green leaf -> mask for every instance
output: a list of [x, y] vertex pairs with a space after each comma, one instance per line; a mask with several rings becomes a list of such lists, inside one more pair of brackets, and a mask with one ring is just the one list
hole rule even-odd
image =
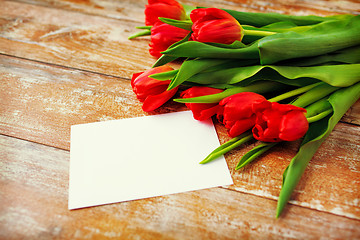
[[162, 55], [162, 56], [158, 58], [158, 59], [152, 67], [154, 68], [160, 66], [161, 66], [176, 60], [177, 58], [178, 60], [178, 57], [174, 57], [166, 55]]
[[191, 5], [182, 4], [183, 7], [185, 11], [187, 16], [189, 16], [192, 10], [196, 9], [196, 7]]
[[[173, 80], [169, 87], [173, 88], [194, 77], [195, 76], [202, 76], [196, 74], [207, 73], [213, 73], [217, 74], [218, 71], [222, 71], [225, 69], [241, 66], [245, 66], [253, 64], [257, 62], [256, 60], [240, 60], [224, 59], [220, 59], [212, 58], [214, 59], [202, 58], [197, 58], [195, 59], [189, 59], [183, 62], [180, 68], [179, 74]], [[215, 80], [211, 82], [207, 82], [208, 85], [217, 84], [222, 84], [222, 82], [218, 80]], [[196, 81], [190, 81], [192, 82], [201, 84], [202, 80], [198, 80]]]
[[193, 23], [189, 20], [178, 20], [167, 18], [159, 17], [159, 20], [165, 23], [173, 26], [176, 27], [190, 31], [192, 30], [192, 25]]
[[232, 46], [222, 47], [218, 43], [215, 47], [215, 44], [210, 44], [199, 42], [193, 41], [189, 41], [178, 45], [163, 52], [162, 53], [169, 56], [178, 57], [201, 58], [219, 58], [230, 59], [228, 58], [237, 59], [259, 59], [259, 51], [256, 43], [249, 46], [244, 45], [240, 46], [236, 43], [237, 48], [232, 48]]
[[193, 82], [199, 84], [204, 84], [208, 85], [217, 83], [218, 84], [231, 84], [235, 85], [246, 86], [253, 82], [266, 80], [275, 81], [289, 85], [298, 86], [302, 86], [310, 84], [319, 81], [313, 79], [305, 78], [289, 80], [289, 79], [282, 76], [278, 73], [272, 69], [268, 68], [258, 65], [254, 65], [250, 66], [236, 67], [222, 69], [215, 71], [202, 72], [193, 76], [186, 81]]
[[273, 33], [278, 33], [290, 31], [299, 32], [303, 32], [311, 28], [311, 26], [298, 26], [291, 22], [277, 22], [272, 24], [271, 24], [261, 27], [256, 27], [248, 25], [242, 25], [242, 26], [244, 30], [244, 35], [242, 41], [242, 42], [246, 44], [250, 44], [260, 39], [265, 36], [268, 36], [265, 34], [259, 34], [258, 36], [252, 32], [250, 31], [258, 31], [259, 33], [262, 31]]
[[170, 84], [168, 88], [168, 90], [170, 90], [178, 86], [194, 75], [205, 70], [218, 65], [229, 64], [231, 63], [231, 60], [217, 59], [206, 59], [203, 58], [199, 59], [190, 59], [183, 62], [180, 68], [178, 73]]
[[318, 24], [309, 30], [304, 32], [296, 32], [290, 31], [276, 34], [260, 39], [258, 43], [260, 54], [261, 64], [271, 64], [288, 59], [316, 56], [336, 51], [342, 49], [358, 45], [360, 44], [360, 16], [356, 16], [342, 21], [329, 21]]
[[329, 116], [311, 124], [307, 133], [297, 154], [291, 161], [283, 176], [283, 185], [279, 197], [277, 208], [276, 217], [279, 217], [290, 198], [293, 191], [300, 180], [302, 175], [313, 156], [321, 145], [330, 134], [340, 119], [346, 112], [360, 97], [360, 82], [350, 87], [339, 89], [330, 96], [328, 100], [333, 109], [333, 114]]
[[194, 82], [200, 84], [212, 84], [216, 83], [227, 84], [235, 84], [242, 83], [246, 85], [252, 82], [260, 80], [268, 80], [277, 81], [285, 84], [297, 86], [305, 86], [319, 81], [319, 80], [336, 87], [346, 87], [360, 81], [360, 64], [342, 64], [340, 65], [334, 65], [314, 66], [306, 67], [286, 66], [264, 65], [266, 66], [256, 65], [225, 69], [213, 72], [206, 72], [197, 74], [186, 80], [190, 82]]
[[348, 18], [353, 15], [344, 15], [340, 17], [330, 17], [310, 16], [312, 15], [306, 16], [300, 16], [288, 15], [276, 13], [264, 13], [246, 12], [242, 12], [233, 10], [223, 9], [234, 17], [240, 24], [244, 24], [251, 25], [256, 27], [260, 27], [271, 24], [275, 22], [291, 22], [299, 26], [310, 25], [317, 24], [326, 21], [343, 18]]
[[265, 67], [269, 67], [275, 70], [280, 74], [285, 77], [289, 79], [306, 78], [314, 78], [329, 84], [330, 85], [338, 87], [345, 87], [350, 86], [360, 81], [360, 64], [343, 64], [341, 65], [328, 65], [320, 66], [302, 67], [280, 66], [263, 66]]
[[171, 70], [173, 71], [169, 71], [155, 74], [148, 76], [151, 78], [158, 80], [167, 80], [171, 79], [175, 77], [179, 70]]
[[342, 64], [356, 64], [360, 63], [360, 45], [359, 45], [352, 47], [338, 50], [338, 51], [333, 52], [313, 57], [298, 58], [277, 63], [277, 64], [291, 66], [296, 66], [300, 67], [305, 66], [311, 66], [329, 64], [327, 65]]
[[[179, 57], [174, 56], [162, 55], [155, 63], [152, 68], [164, 65], [177, 59]], [[177, 45], [181, 45], [183, 43], [188, 41], [191, 35], [191, 32], [181, 40], [171, 45], [168, 49], [170, 49], [177, 46]]]

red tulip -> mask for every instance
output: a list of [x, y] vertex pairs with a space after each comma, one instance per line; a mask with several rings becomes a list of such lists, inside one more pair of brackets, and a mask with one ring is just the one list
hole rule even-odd
[[264, 110], [263, 109], [257, 112], [257, 117], [256, 124], [253, 129], [253, 136], [258, 140], [268, 142], [292, 141], [296, 140], [304, 136], [307, 131], [309, 126], [306, 117], [305, 118], [306, 109], [287, 104], [280, 104], [275, 102], [270, 104], [272, 106]]
[[[205, 120], [211, 117], [217, 113], [219, 104], [215, 103], [185, 103], [186, 106], [192, 111], [193, 115], [193, 117], [197, 120]], [[208, 95], [216, 94], [221, 92], [224, 90], [208, 87], [196, 86], [190, 88], [186, 90], [181, 93], [181, 97], [186, 98], [190, 98]]]
[[254, 111], [255, 105], [258, 109], [261, 107], [265, 107], [268, 103], [265, 98], [261, 95], [251, 92], [242, 92], [228, 97], [223, 99], [219, 104], [220, 105], [218, 114], [218, 118], [225, 126], [228, 130], [229, 137], [235, 137], [241, 134], [250, 129], [255, 125], [256, 115]]
[[151, 26], [155, 24], [157, 22], [161, 20], [157, 19], [160, 17], [169, 18], [177, 20], [185, 20], [186, 18], [186, 13], [182, 5], [177, 2], [178, 1], [172, 0], [148, 0], [148, 5], [145, 6], [145, 23], [147, 26]]
[[153, 68], [143, 72], [133, 74], [131, 81], [131, 85], [133, 90], [137, 97], [143, 104], [142, 109], [147, 112], [152, 111], [159, 107], [169, 100], [177, 92], [178, 88], [175, 88], [167, 92], [168, 85], [170, 84], [170, 80], [161, 81], [149, 77], [149, 75], [174, 70], [169, 66], [161, 66], [159, 67]]
[[236, 40], [241, 41], [243, 34], [243, 30], [241, 26], [237, 20], [228, 13], [220, 9], [214, 8], [201, 8], [191, 11], [190, 17], [193, 23], [192, 30], [192, 38], [194, 41], [230, 44]]
[[175, 27], [165, 23], [159, 22], [157, 22], [151, 29], [151, 42], [149, 45], [149, 51], [151, 55], [158, 58], [162, 55], [161, 52], [166, 50], [168, 47], [184, 38], [190, 31]]

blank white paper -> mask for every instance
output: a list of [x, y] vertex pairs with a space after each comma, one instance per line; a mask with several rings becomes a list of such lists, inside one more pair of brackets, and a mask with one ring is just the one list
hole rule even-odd
[[220, 145], [212, 121], [198, 121], [193, 118], [191, 111], [180, 112], [134, 118], [75, 125], [71, 127], [70, 169], [69, 186], [69, 195], [68, 208], [73, 209], [119, 202], [177, 193], [233, 184], [225, 159], [221, 157], [215, 161], [205, 164], [198, 164], [213, 150]]

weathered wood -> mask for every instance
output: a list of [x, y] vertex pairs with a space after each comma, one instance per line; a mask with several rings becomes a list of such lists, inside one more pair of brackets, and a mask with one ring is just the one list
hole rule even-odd
[[342, 118], [341, 121], [343, 121], [347, 123], [355, 124], [356, 125], [360, 125], [360, 117], [359, 119], [360, 113], [360, 98], [354, 105], [349, 108], [349, 109]]
[[140, 0], [136, 1], [128, 0], [115, 1], [103, 0], [62, 0], [58, 1], [48, 0], [21, 0], [17, 2], [20, 2], [52, 8], [61, 9], [93, 15], [103, 16], [111, 18], [124, 20], [129, 21], [135, 21], [140, 23], [144, 23], [144, 8], [147, 3], [147, 0]]
[[[143, 12], [146, 0], [135, 1], [87, 0], [30, 0], [8, 1], [0, 0], [0, 135], [0, 191], [0, 239], [75, 239], [98, 238], [149, 239], [360, 239], [360, 163], [360, 101], [353, 105], [312, 160], [305, 173], [281, 219], [274, 219], [277, 197], [280, 190], [282, 173], [297, 149], [299, 142], [281, 144], [242, 170], [235, 172], [234, 167], [241, 156], [255, 144], [250, 142], [225, 156], [235, 184], [230, 186], [71, 211], [67, 210], [69, 145], [70, 126], [74, 124], [142, 116], [146, 116], [131, 89], [129, 81], [133, 73], [150, 68], [155, 61], [147, 52], [149, 40], [145, 38], [129, 41], [127, 37], [137, 31], [134, 27], [143, 25]], [[299, 15], [316, 14], [322, 16], [340, 13], [360, 14], [360, 1], [311, 1], [307, 0], [271, 1], [230, 0], [192, 1], [179, 1], [186, 4], [210, 7], [221, 7], [244, 11], [275, 12]], [[186, 110], [184, 105], [170, 102], [152, 114]], [[221, 144], [229, 139], [223, 126], [215, 123]]]
[[[146, 115], [141, 108], [141, 104], [132, 91], [129, 80], [97, 74], [47, 65], [4, 56], [0, 56], [0, 68], [1, 76], [0, 95], [1, 99], [0, 104], [0, 125], [1, 133], [60, 148], [69, 149], [70, 143], [70, 126], [75, 124], [133, 117]], [[172, 102], [163, 108], [153, 113], [162, 113], [174, 110], [174, 106], [185, 106]]]
[[132, 21], [119, 20], [96, 16], [85, 15], [80, 13], [13, 2], [3, 1], [2, 3], [0, 19], [1, 26], [0, 39], [0, 53], [43, 62], [55, 64], [97, 72], [104, 74], [130, 78], [132, 73], [147, 69], [151, 67], [156, 60], [149, 55], [147, 50], [149, 41], [146, 39], [136, 39], [131, 41], [127, 39], [131, 34], [137, 31], [134, 27], [139, 24]]
[[[308, 1], [310, 0], [286, 1], [276, 0], [271, 2], [262, 0], [254, 1], [228, 0], [224, 1], [218, 0], [214, 0], [210, 1], [206, 0], [201, 1], [183, 0], [179, 3], [195, 6], [212, 7], [218, 7], [243, 11], [262, 12], [276, 12], [285, 14], [304, 15], [317, 15], [324, 16], [334, 14], [349, 13], [356, 14], [360, 14], [360, 5], [359, 1], [353, 1], [349, 0], [341, 1]], [[88, 14], [104, 16], [119, 19], [130, 19], [134, 21], [144, 22], [144, 7], [148, 2], [145, 0], [140, 0], [135, 2], [127, 0], [122, 1], [100, 0], [40, 0], [17, 0], [20, 2], [29, 3], [48, 7], [57, 8], [80, 12]]]
[[67, 187], [69, 160], [69, 152], [42, 145], [0, 135], [0, 153], [2, 160], [0, 175], [0, 238], [5, 239], [106, 239], [110, 238], [133, 239], [286, 239], [355, 239], [360, 238], [360, 221], [295, 206], [287, 209], [282, 219], [274, 219], [276, 201], [268, 199], [221, 188], [215, 188], [140, 200], [120, 203], [71, 211], [67, 210]]
[[[146, 115], [141, 109], [141, 104], [132, 92], [129, 80], [42, 64], [15, 58], [2, 56], [0, 60], [1, 64], [0, 70], [2, 83], [0, 89], [0, 95], [4, 98], [0, 103], [0, 109], [4, 109], [0, 119], [0, 133], [64, 149], [69, 149], [70, 143], [70, 126], [75, 124], [133, 117]], [[299, 186], [293, 201], [296, 204], [353, 218], [360, 219], [360, 208], [357, 202], [360, 190], [359, 180], [360, 176], [359, 164], [360, 154], [358, 147], [360, 140], [360, 126], [339, 123], [334, 132], [320, 149], [305, 174], [304, 179]], [[280, 189], [282, 172], [296, 152], [298, 145], [297, 143], [282, 144], [244, 170], [235, 172], [234, 168], [239, 158], [254, 145], [248, 145], [230, 153], [226, 156], [235, 184], [231, 189], [273, 199], [277, 199]], [[155, 112], [160, 113], [185, 110], [185, 105], [170, 102]], [[224, 127], [217, 124], [217, 130], [221, 143], [229, 139]], [[339, 179], [334, 179], [334, 173], [340, 166], [342, 170]], [[326, 189], [332, 189], [332, 197], [328, 198], [328, 191], [323, 190], [326, 185]], [[359, 119], [359, 115], [353, 117]]]

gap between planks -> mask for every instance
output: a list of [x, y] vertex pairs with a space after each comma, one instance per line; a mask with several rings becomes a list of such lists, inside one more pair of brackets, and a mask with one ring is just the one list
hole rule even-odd
[[45, 65], [54, 67], [61, 68], [65, 70], [72, 70], [81, 71], [81, 72], [94, 74], [107, 77], [117, 78], [120, 80], [126, 80], [130, 81], [131, 79], [126, 77], [122, 77], [120, 76], [103, 73], [89, 70], [85, 69], [68, 66], [63, 65], [54, 63], [47, 62], [39, 60], [27, 58], [19, 56], [6, 54], [4, 53], [0, 53], [0, 58], [1, 56], [1, 55], [7, 57], [14, 58], [22, 60], [28, 61]]

